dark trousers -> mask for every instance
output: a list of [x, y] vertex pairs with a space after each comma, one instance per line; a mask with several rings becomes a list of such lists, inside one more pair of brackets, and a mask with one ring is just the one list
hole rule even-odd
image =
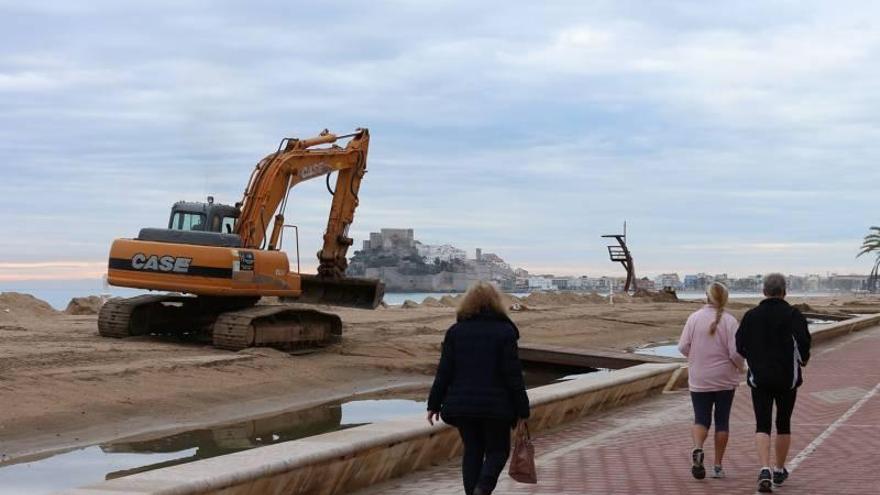
[[712, 424], [713, 410], [714, 408], [715, 426], [715, 432], [725, 432], [729, 431], [729, 419], [735, 392], [735, 388], [731, 390], [727, 390], [707, 392], [690, 392], [694, 411], [695, 420], [695, 424], [701, 425], [708, 430]]
[[796, 400], [797, 393], [797, 389], [785, 390], [771, 390], [756, 388], [751, 388], [753, 407], [756, 419], [756, 432], [771, 434], [772, 412], [774, 402], [776, 406], [776, 426], [777, 434], [790, 434], [791, 430], [791, 418]]
[[476, 418], [460, 418], [456, 422], [464, 447], [462, 466], [463, 481], [466, 495], [471, 495], [476, 486], [486, 493], [492, 493], [509, 456], [511, 424], [509, 420], [486, 419]]

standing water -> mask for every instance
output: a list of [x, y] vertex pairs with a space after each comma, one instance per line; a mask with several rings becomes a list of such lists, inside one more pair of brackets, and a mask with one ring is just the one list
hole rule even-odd
[[[14, 460], [0, 463], [0, 495], [43, 494], [63, 489], [82, 486], [146, 471], [177, 465], [268, 445], [304, 438], [402, 416], [423, 415], [426, 410], [425, 402], [405, 399], [379, 399], [375, 400], [356, 400], [325, 404], [302, 410], [284, 412], [272, 416], [190, 430], [158, 437], [143, 435], [59, 453], [48, 454], [32, 460]], [[527, 388], [580, 378], [601, 370], [589, 368], [565, 367], [548, 368], [528, 366], [524, 371]]]
[[0, 495], [43, 494], [62, 489], [76, 487], [160, 468], [344, 429], [386, 419], [422, 413], [425, 409], [424, 402], [400, 399], [359, 400], [321, 405], [304, 410], [281, 413], [273, 416], [206, 428], [195, 429], [157, 438], [120, 440], [46, 456], [32, 461], [11, 461], [0, 463]]
[[[683, 359], [684, 357], [678, 350], [677, 343], [666, 343], [664, 344], [648, 345], [643, 347], [637, 348], [632, 351], [637, 354], [638, 354], [662, 357], [677, 358]], [[835, 322], [832, 320], [826, 320], [815, 318], [809, 318], [807, 319], [809, 330], [814, 330], [822, 326]]]

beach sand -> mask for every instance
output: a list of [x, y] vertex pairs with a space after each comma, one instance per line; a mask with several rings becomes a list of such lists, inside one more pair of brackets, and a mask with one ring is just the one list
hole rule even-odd
[[[444, 332], [454, 320], [454, 307], [432, 302], [412, 308], [392, 307], [372, 311], [321, 307], [339, 314], [345, 323], [343, 342], [306, 355], [291, 355], [271, 349], [250, 349], [238, 352], [223, 351], [204, 344], [186, 343], [153, 337], [135, 337], [121, 340], [104, 338], [97, 335], [96, 316], [58, 312], [39, 300], [6, 292], [0, 296], [0, 422], [0, 460], [20, 459], [30, 454], [85, 445], [157, 430], [173, 430], [253, 416], [389, 387], [423, 389], [430, 384]], [[688, 315], [703, 303], [693, 301], [654, 302], [649, 298], [616, 297], [614, 306], [601, 298], [542, 295], [521, 302], [528, 309], [510, 313], [522, 332], [521, 342], [550, 344], [590, 349], [626, 350], [645, 344], [675, 342]], [[880, 313], [880, 298], [842, 296], [830, 298], [799, 298], [791, 302], [806, 302], [816, 311], [839, 313]], [[730, 309], [738, 318], [759, 300], [732, 300]]]

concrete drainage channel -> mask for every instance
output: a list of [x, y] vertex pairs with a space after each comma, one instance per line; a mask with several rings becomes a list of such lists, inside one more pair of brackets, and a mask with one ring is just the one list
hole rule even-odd
[[95, 482], [99, 480], [120, 478], [134, 474], [228, 454], [250, 449], [346, 429], [391, 418], [419, 413], [424, 410], [424, 402], [412, 399], [425, 394], [411, 392], [393, 392], [394, 396], [407, 398], [382, 399], [359, 398], [322, 404], [304, 409], [293, 410], [246, 420], [193, 429], [167, 435], [142, 435], [63, 452], [41, 455], [38, 459], [0, 463], [0, 493], [25, 493], [36, 495]]
[[[460, 444], [456, 430], [445, 425], [431, 427], [424, 421], [421, 403], [419, 413], [295, 440], [271, 444], [263, 447], [140, 473], [81, 488], [58, 492], [71, 495], [154, 494], [317, 494], [326, 495], [348, 493], [367, 486], [448, 460], [459, 454]], [[577, 379], [567, 380], [531, 389], [529, 393], [533, 407], [530, 425], [534, 432], [548, 429], [598, 411], [620, 406], [686, 383], [686, 368], [678, 361], [650, 356], [643, 357], [654, 362], [635, 364], [640, 357], [596, 354], [565, 349], [557, 356], [545, 346], [524, 346], [523, 360], [541, 353], [554, 358], [537, 362], [553, 366], [576, 366], [589, 361], [591, 369], [610, 359], [631, 359], [628, 367], [605, 373], [589, 373]], [[814, 342], [819, 343], [880, 323], [880, 315], [873, 315], [813, 327]]]
[[[410, 388], [382, 391], [381, 397], [371, 394], [321, 404], [303, 409], [291, 410], [244, 420], [196, 428], [171, 434], [144, 434], [91, 446], [44, 454], [0, 463], [0, 493], [25, 493], [36, 495], [104, 480], [111, 480], [163, 468], [347, 429], [398, 417], [424, 414], [427, 390]], [[587, 368], [544, 365], [540, 363], [527, 363], [525, 374], [527, 387], [532, 388], [567, 380], [578, 379], [601, 370]]]

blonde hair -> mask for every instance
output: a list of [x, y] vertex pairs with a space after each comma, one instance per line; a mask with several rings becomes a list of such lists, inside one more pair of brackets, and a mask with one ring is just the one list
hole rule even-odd
[[706, 289], [708, 303], [716, 308], [716, 317], [709, 330], [709, 335], [714, 335], [722, 317], [729, 297], [728, 289], [722, 283], [714, 282]]
[[477, 281], [471, 285], [465, 294], [457, 309], [457, 319], [462, 320], [467, 319], [476, 315], [482, 312], [489, 312], [503, 317], [507, 317], [507, 312], [501, 300], [501, 296], [498, 290], [490, 283], [483, 281]]

